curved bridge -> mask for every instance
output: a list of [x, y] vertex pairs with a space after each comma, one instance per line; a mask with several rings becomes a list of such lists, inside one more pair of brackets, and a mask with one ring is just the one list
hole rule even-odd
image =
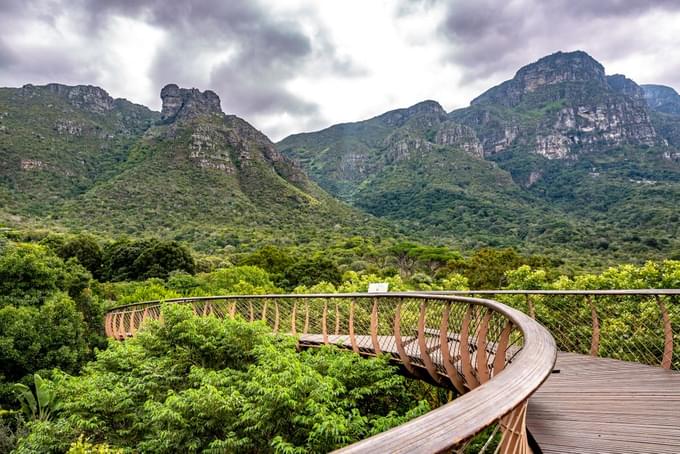
[[[680, 328], [680, 290], [498, 290], [453, 292], [362, 294], [234, 296], [167, 300], [171, 303], [190, 304], [197, 314], [263, 319], [276, 331], [297, 334], [301, 347], [334, 343], [364, 355], [387, 354], [408, 374], [457, 391], [461, 396], [450, 403], [399, 427], [342, 449], [346, 452], [438, 452], [446, 449], [462, 452], [473, 436], [488, 427], [489, 440], [501, 437], [499, 452], [590, 453], [680, 453], [680, 343], [677, 338]], [[115, 308], [106, 315], [106, 334], [119, 340], [133, 335], [145, 318], [159, 318], [161, 302], [155, 301]], [[485, 295], [503, 302], [465, 297]], [[554, 369], [555, 341], [558, 351]]]
[[[480, 431], [491, 427], [488, 442], [499, 437], [498, 453], [532, 453], [526, 428], [526, 414], [528, 399], [551, 373], [556, 357], [556, 344], [546, 329], [523, 313], [492, 300], [453, 296], [406, 293], [379, 294], [265, 295], [209, 297], [168, 300], [164, 303], [190, 304], [196, 314], [223, 317], [239, 316], [250, 321], [263, 320], [276, 332], [286, 332], [299, 336], [300, 346], [336, 344], [363, 355], [388, 354], [410, 374], [456, 391], [460, 396], [451, 402], [407, 423], [344, 448], [340, 452], [428, 453], [455, 450], [461, 452]], [[146, 319], [161, 317], [161, 302], [146, 302], [113, 309], [106, 314], [105, 327], [108, 336], [118, 339], [132, 337]]]

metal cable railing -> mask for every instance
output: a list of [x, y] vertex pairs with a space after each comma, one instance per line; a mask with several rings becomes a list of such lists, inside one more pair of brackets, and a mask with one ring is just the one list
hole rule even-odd
[[521, 312], [491, 300], [454, 296], [402, 293], [373, 294], [259, 295], [187, 298], [139, 303], [112, 309], [106, 314], [105, 327], [108, 336], [118, 339], [134, 336], [145, 320], [162, 318], [162, 304], [189, 304], [197, 315], [224, 317], [239, 317], [249, 321], [262, 320], [275, 332], [297, 335], [301, 346], [335, 344], [364, 355], [387, 354], [412, 375], [456, 391], [460, 396], [451, 402], [407, 423], [344, 448], [341, 452], [440, 452], [446, 450], [463, 452], [476, 435], [487, 428], [489, 440], [497, 442], [497, 451], [504, 453], [530, 453], [525, 423], [526, 408], [529, 397], [551, 373], [556, 357], [555, 343], [547, 330]]
[[680, 289], [628, 289], [624, 290], [487, 290], [431, 292], [438, 295], [481, 295], [490, 297], [521, 311], [533, 318], [548, 329], [554, 337], [559, 350], [569, 352], [616, 359], [663, 367], [680, 371]]

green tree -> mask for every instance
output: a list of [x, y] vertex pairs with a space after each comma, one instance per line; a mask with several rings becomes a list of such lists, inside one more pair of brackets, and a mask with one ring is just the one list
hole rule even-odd
[[11, 394], [6, 384], [22, 380], [30, 374], [40, 371], [48, 371], [54, 368], [59, 368], [67, 372], [76, 373], [92, 351], [88, 345], [87, 329], [82, 316], [71, 298], [63, 293], [57, 292], [38, 308], [25, 306], [15, 307], [10, 305], [0, 308], [0, 402], [9, 402]]
[[409, 276], [412, 274], [416, 259], [414, 252], [418, 246], [413, 243], [405, 242], [401, 242], [394, 245], [389, 248], [389, 253], [395, 257], [399, 269], [400, 275], [404, 278]]
[[82, 234], [73, 237], [66, 242], [59, 250], [58, 254], [65, 260], [72, 257], [77, 258], [78, 262], [86, 268], [96, 279], [101, 279], [102, 275], [103, 252], [102, 248], [98, 242], [92, 235]]
[[341, 283], [342, 277], [341, 273], [338, 267], [330, 258], [316, 254], [314, 257], [303, 259], [299, 261], [287, 268], [284, 275], [290, 287], [295, 287], [300, 285], [311, 286], [322, 281], [336, 285]]
[[518, 254], [515, 250], [510, 248], [502, 249], [483, 248], [475, 252], [469, 259], [465, 268], [464, 274], [468, 279], [471, 289], [499, 289], [506, 285], [507, 279], [505, 273], [510, 270], [514, 269], [525, 263], [525, 259]]
[[132, 265], [136, 272], [138, 278], [146, 279], [151, 278], [159, 278], [166, 279], [172, 271], [183, 271], [193, 275], [196, 266], [195, 261], [188, 248], [175, 241], [152, 241], [150, 245], [144, 249], [141, 253], [135, 260]]

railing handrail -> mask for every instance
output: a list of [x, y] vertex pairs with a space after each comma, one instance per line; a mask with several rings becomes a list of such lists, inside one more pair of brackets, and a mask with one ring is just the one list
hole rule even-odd
[[597, 290], [580, 289], [576, 290], [552, 290], [538, 289], [534, 290], [520, 289], [501, 289], [495, 290], [491, 289], [477, 290], [461, 290], [427, 291], [428, 294], [443, 295], [468, 295], [472, 294], [489, 295], [517, 294], [521, 295], [526, 294], [549, 295], [598, 295], [621, 296], [629, 295], [634, 296], [638, 295], [651, 296], [659, 295], [666, 296], [680, 296], [680, 289], [651, 289], [619, 289]]
[[110, 309], [107, 313], [124, 312], [133, 307], [147, 307], [164, 303], [187, 303], [199, 301], [265, 299], [312, 299], [316, 298], [335, 299], [360, 298], [415, 298], [431, 302], [442, 301], [458, 302], [481, 305], [501, 314], [509, 320], [521, 331], [523, 338], [523, 347], [504, 371], [453, 401], [404, 424], [351, 445], [340, 451], [349, 453], [370, 451], [379, 452], [439, 452], [473, 436], [526, 402], [529, 397], [549, 376], [555, 363], [557, 352], [555, 341], [545, 328], [523, 313], [501, 303], [492, 300], [451, 295], [434, 295], [430, 293], [388, 292], [380, 293], [231, 295], [203, 297], [177, 298], [129, 304]]
[[209, 296], [181, 297], [124, 304], [108, 309], [107, 312], [123, 308], [153, 304], [233, 299], [285, 298], [319, 298], [331, 296], [342, 298], [365, 296], [409, 296], [420, 294], [448, 296], [477, 295], [493, 295], [514, 294], [523, 295], [527, 294], [546, 295], [588, 295], [633, 296], [637, 295], [652, 296], [658, 295], [665, 296], [680, 296], [680, 289], [648, 289], [641, 289], [593, 290], [581, 289], [577, 290], [513, 289], [452, 290], [430, 291], [417, 290], [413, 291], [370, 293], [354, 293], [310, 294], [305, 293], [297, 294], [273, 294], [251, 295], [227, 295]]

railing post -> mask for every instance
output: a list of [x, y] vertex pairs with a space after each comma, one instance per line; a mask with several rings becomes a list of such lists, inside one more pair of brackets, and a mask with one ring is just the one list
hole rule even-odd
[[468, 389], [472, 389], [479, 385], [479, 382], [472, 372], [472, 364], [470, 352], [469, 337], [469, 329], [472, 313], [472, 305], [468, 305], [462, 322], [459, 340], [460, 346], [461, 366], [466, 383], [465, 383]]
[[660, 295], [655, 295], [656, 301], [662, 316], [664, 333], [664, 350], [661, 364], [661, 368], [670, 369], [672, 364], [673, 344], [673, 335], [670, 317], [667, 309]]
[[535, 319], [535, 309], [533, 301], [530, 294], [526, 292], [525, 296], [526, 302], [528, 308], [529, 316], [533, 319]]
[[393, 325], [393, 330], [395, 338], [395, 342], [398, 354], [402, 363], [408, 372], [414, 376], [417, 376], [414, 368], [411, 363], [410, 359], [405, 350], [401, 333], [401, 313], [402, 299], [400, 298], [395, 309], [395, 315]]
[[349, 333], [352, 349], [355, 353], [359, 353], [359, 349], [357, 343], [355, 335], [354, 324], [354, 315], [355, 299], [352, 299], [350, 304], [349, 327]]
[[379, 342], [378, 337], [378, 298], [374, 296], [373, 301], [373, 305], [371, 315], [370, 325], [371, 335], [372, 342], [375, 354], [378, 355], [382, 353]]
[[308, 334], [309, 326], [309, 305], [308, 300], [305, 300], [305, 320], [303, 330], [303, 335], [307, 335]]
[[335, 313], [336, 317], [335, 322], [335, 328], [334, 333], [336, 336], [340, 334], [340, 313], [337, 301], [335, 304]]
[[105, 316], [104, 326], [105, 330], [105, 335], [108, 337], [112, 337], [112, 331], [110, 327], [112, 317], [110, 312], [108, 312]]
[[120, 339], [125, 339], [125, 333], [124, 318], [125, 312], [119, 312], [118, 329], [118, 335]]
[[591, 339], [590, 356], [598, 356], [600, 343], [600, 325], [597, 312], [596, 307], [594, 303], [592, 295], [587, 295], [586, 298], [591, 312], [592, 334]]
[[528, 443], [526, 427], [526, 411], [528, 401], [525, 401], [518, 406], [500, 420], [502, 436], [498, 452], [502, 454], [527, 453], [531, 452]]
[[433, 362], [428, 352], [428, 349], [425, 337], [425, 320], [427, 305], [427, 300], [421, 301], [420, 312], [418, 323], [418, 342], [421, 359], [428, 373], [436, 383], [441, 383], [441, 378], [438, 374]]
[[505, 368], [506, 362], [506, 355], [511, 333], [513, 328], [512, 322], [508, 320], [502, 330], [500, 336], [495, 355], [493, 365], [493, 375], [495, 376], [501, 372]]
[[449, 345], [448, 325], [451, 306], [451, 302], [446, 302], [443, 311], [440, 329], [440, 341], [443, 364], [450, 382], [459, 393], [461, 394], [465, 393], [465, 389], [456, 369], [451, 361], [451, 357]]
[[322, 331], [323, 341], [324, 345], [329, 343], [327, 326], [327, 316], [328, 308], [327, 299], [324, 299], [324, 304], [322, 316]]
[[483, 317], [477, 334], [476, 368], [477, 370], [477, 376], [481, 384], [489, 380], [489, 371], [487, 362], [486, 339], [488, 331], [490, 319], [491, 319], [491, 311], [487, 311]]

